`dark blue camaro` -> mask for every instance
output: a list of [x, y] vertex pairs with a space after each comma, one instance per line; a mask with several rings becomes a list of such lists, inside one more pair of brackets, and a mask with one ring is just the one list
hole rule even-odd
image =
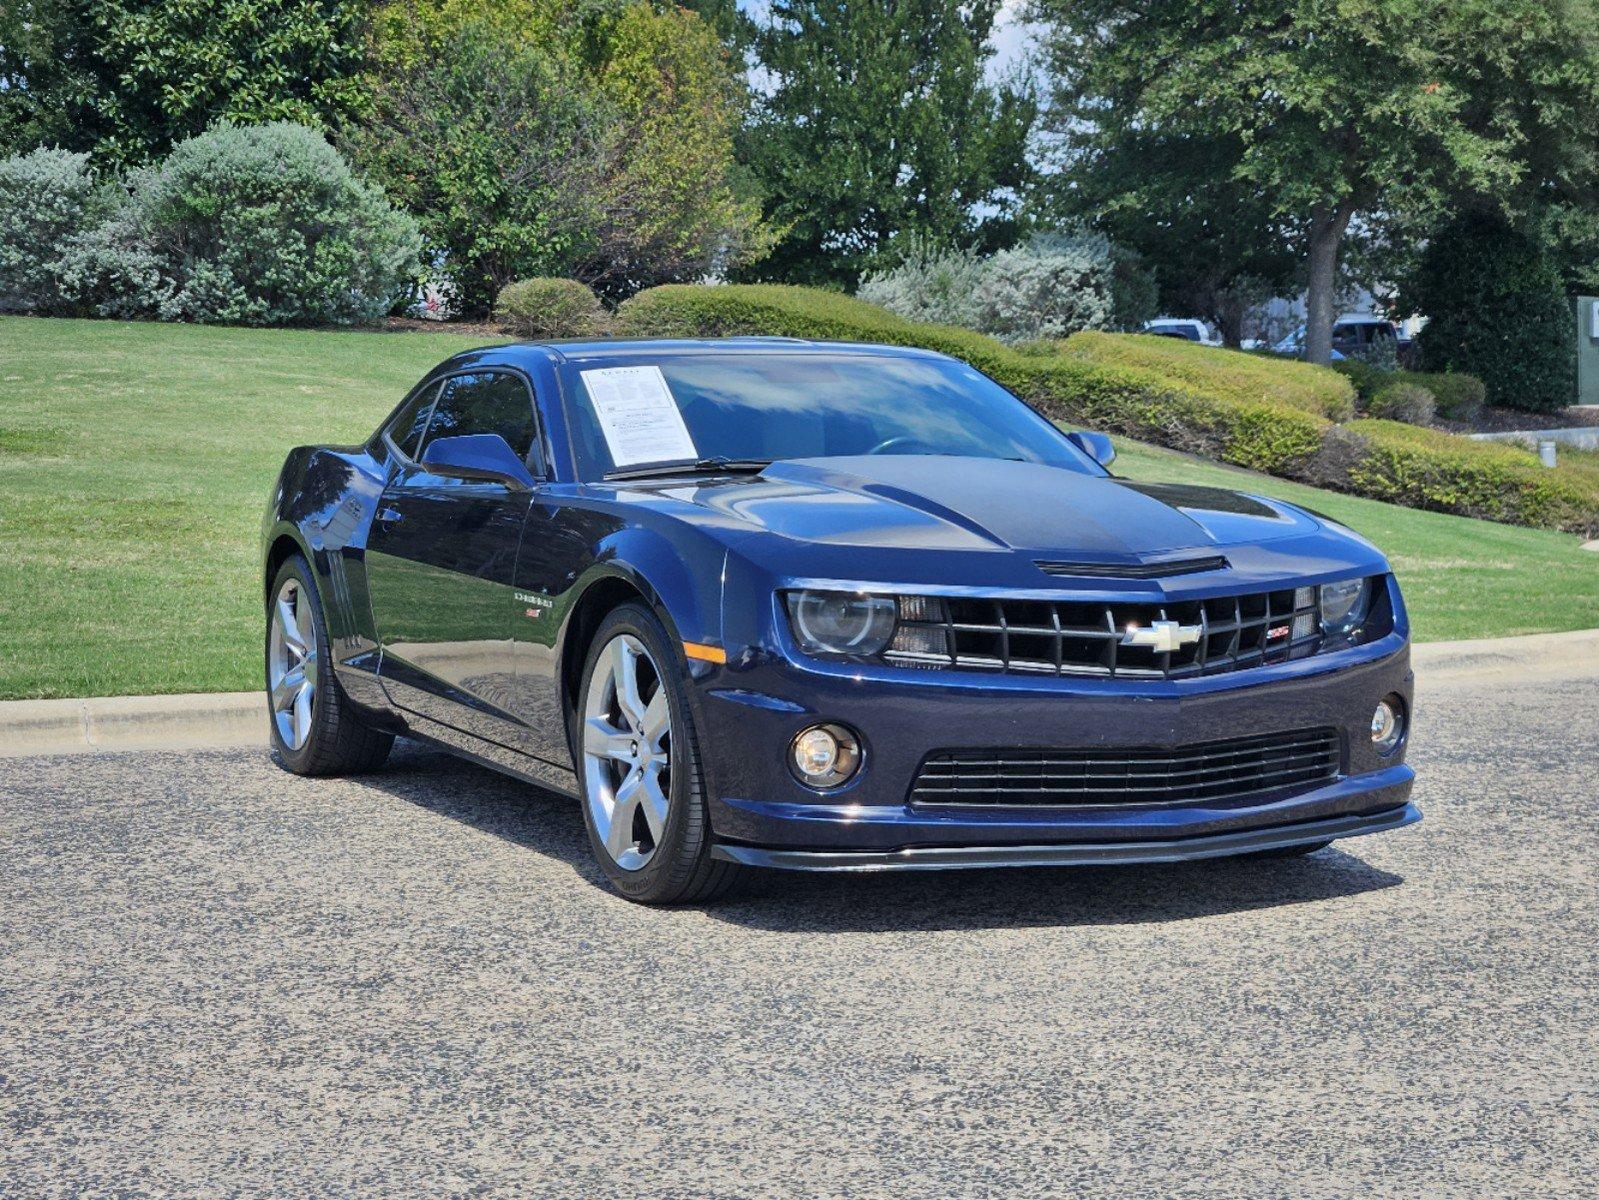
[[428, 374], [364, 446], [296, 448], [287, 458], [262, 526], [273, 747], [290, 771], [318, 775], [376, 768], [397, 734], [424, 739], [515, 775], [579, 795], [597, 859], [620, 892], [643, 902], [706, 899], [745, 865], [837, 870], [1162, 861], [1247, 853], [1294, 853], [1418, 820], [1404, 757], [1412, 693], [1406, 612], [1384, 556], [1351, 531], [1284, 503], [1220, 490], [1132, 483], [1109, 474], [1110, 444], [1097, 434], [1064, 434], [976, 370], [933, 352], [772, 339], [505, 346], [458, 355]]

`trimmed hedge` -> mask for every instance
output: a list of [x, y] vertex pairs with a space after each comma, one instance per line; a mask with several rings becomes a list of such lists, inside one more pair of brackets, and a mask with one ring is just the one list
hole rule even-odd
[[1179, 379], [1210, 394], [1223, 394], [1237, 401], [1267, 400], [1279, 402], [1341, 422], [1354, 416], [1356, 388], [1350, 380], [1328, 369], [1293, 359], [1269, 359], [1250, 353], [1207, 346], [1168, 337], [1081, 332], [1064, 341], [1065, 353], [1104, 365], [1135, 367], [1155, 371], [1168, 378]]
[[1516, 524], [1583, 532], [1599, 527], [1599, 475], [1564, 467], [1553, 470], [1542, 466], [1534, 452], [1509, 443], [1472, 440], [1443, 432], [1385, 420], [1365, 419], [1351, 422], [1342, 432], [1364, 443], [1364, 452], [1349, 466], [1344, 490], [1408, 506]]
[[[779, 285], [667, 285], [640, 292], [617, 311], [618, 333], [629, 336], [702, 337], [758, 335], [916, 346], [949, 354], [981, 369], [1054, 420], [1121, 434], [1267, 472], [1420, 508], [1578, 532], [1599, 528], [1599, 472], [1575, 463], [1550, 471], [1526, 450], [1383, 420], [1359, 420], [1340, 426], [1323, 414], [1329, 398], [1341, 393], [1316, 379], [1317, 368], [1262, 356], [1167, 351], [1146, 345], [1163, 339], [1083, 333], [1065, 341], [1012, 347], [968, 330], [908, 321], [867, 302], [832, 292]], [[1289, 369], [1276, 386], [1251, 394], [1240, 359], [1264, 366], [1268, 377], [1281, 367]], [[1200, 368], [1208, 361], [1222, 364], [1216, 376]]]

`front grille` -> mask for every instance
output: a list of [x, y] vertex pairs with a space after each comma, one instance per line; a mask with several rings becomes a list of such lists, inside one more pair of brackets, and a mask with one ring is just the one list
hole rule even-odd
[[1341, 762], [1336, 730], [1322, 728], [1167, 748], [1080, 750], [1010, 749], [936, 752], [925, 760], [911, 793], [911, 804], [924, 807], [971, 806], [1009, 807], [1118, 805], [1129, 806], [1163, 805], [1191, 801], [1227, 801], [1267, 793], [1307, 790], [1335, 778]]
[[[1311, 655], [1321, 640], [1315, 588], [1305, 588], [1165, 603], [1057, 601], [900, 596], [898, 630], [883, 658], [904, 665], [1116, 678], [1183, 678], [1232, 671]], [[1130, 631], [1149, 630], [1157, 622], [1176, 622], [1185, 641], [1173, 651], [1124, 643]]]

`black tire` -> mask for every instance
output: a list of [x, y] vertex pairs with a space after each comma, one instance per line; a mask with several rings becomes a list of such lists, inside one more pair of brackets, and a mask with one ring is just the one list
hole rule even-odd
[[[371, 728], [358, 718], [334, 675], [325, 619], [315, 577], [303, 556], [295, 554], [279, 568], [268, 593], [266, 626], [267, 698], [271, 746], [281, 765], [294, 774], [309, 776], [329, 776], [365, 773], [380, 768], [388, 757], [394, 741], [393, 735]], [[302, 598], [309, 602], [311, 623], [315, 641], [315, 669], [309, 734], [297, 749], [286, 742], [280, 731], [271, 691], [273, 609], [287, 581], [296, 582]]]
[[[739, 879], [741, 866], [711, 858], [712, 839], [696, 732], [685, 686], [686, 660], [655, 614], [642, 604], [630, 603], [617, 607], [602, 620], [586, 657], [573, 725], [573, 737], [584, 820], [594, 857], [612, 886], [626, 898], [640, 904], [663, 905], [707, 902], [727, 893]], [[613, 640], [626, 633], [642, 642], [658, 672], [659, 685], [666, 695], [670, 717], [669, 807], [662, 835], [645, 865], [633, 870], [623, 868], [606, 848], [592, 810], [583, 745], [583, 714], [587, 711], [597, 666]]]

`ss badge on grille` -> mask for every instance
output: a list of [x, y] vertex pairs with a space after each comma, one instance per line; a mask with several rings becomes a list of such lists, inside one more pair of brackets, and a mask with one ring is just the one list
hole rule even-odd
[[1157, 653], [1174, 653], [1183, 646], [1197, 642], [1201, 634], [1201, 626], [1185, 626], [1171, 620], [1160, 620], [1141, 628], [1130, 624], [1120, 641], [1122, 645], [1149, 647]]

